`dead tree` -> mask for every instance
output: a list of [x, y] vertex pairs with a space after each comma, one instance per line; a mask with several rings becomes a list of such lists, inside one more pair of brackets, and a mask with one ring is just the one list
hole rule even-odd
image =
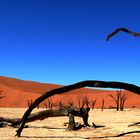
[[81, 102], [81, 98], [79, 97], [77, 98], [78, 108], [81, 108], [82, 103]]
[[52, 100], [52, 98], [48, 98], [47, 100], [47, 104], [46, 102], [48, 108], [51, 109], [53, 108], [54, 104]]
[[48, 106], [48, 103], [46, 102], [45, 101], [44, 106], [47, 110]]
[[122, 31], [134, 36], [135, 37], [140, 37], [140, 33], [134, 32], [125, 28], [117, 28], [116, 30], [111, 33], [107, 36], [106, 41], [108, 41], [108, 40], [119, 32]]
[[116, 110], [119, 111], [119, 110], [123, 111], [124, 107], [124, 104], [126, 100], [125, 94], [122, 94], [122, 93], [121, 89], [119, 92], [117, 89], [116, 98], [112, 95], [110, 93], [109, 96], [115, 101], [116, 105]]
[[96, 103], [96, 100], [92, 100], [91, 102], [91, 106], [93, 110]]
[[59, 101], [58, 104], [58, 108], [60, 109], [64, 108], [64, 103], [61, 101]]
[[90, 102], [88, 97], [87, 96], [83, 96], [82, 101], [82, 108], [84, 108], [85, 104], [88, 109]]
[[32, 104], [33, 102], [32, 98], [31, 100], [27, 100], [27, 104], [29, 108]]
[[102, 103], [101, 111], [103, 111], [104, 107], [105, 100], [103, 98]]
[[85, 95], [84, 100], [85, 104], [88, 109], [89, 107], [90, 102], [88, 97], [86, 96]]
[[[88, 121], [88, 114], [89, 110], [87, 109], [81, 109], [67, 108], [69, 109], [65, 109], [51, 110], [53, 109], [49, 110], [45, 110], [35, 113], [31, 114], [28, 119], [27, 122], [30, 122], [38, 120], [43, 120], [49, 117], [56, 117], [67, 116], [69, 117], [69, 121], [68, 125], [67, 130], [75, 130], [77, 129], [77, 125], [76, 127], [74, 117], [77, 116], [82, 118], [83, 120], [83, 125], [85, 126], [89, 126]], [[17, 127], [21, 122], [21, 118], [14, 118], [14, 119], [6, 117], [0, 117], [0, 127], [4, 127], [8, 125], [8, 126]]]
[[73, 107], [74, 105], [74, 101], [71, 99], [70, 98], [67, 102], [67, 103], [69, 107]]
[[116, 105], [116, 110], [119, 111], [120, 105], [120, 93], [117, 89], [116, 98], [112, 95], [110, 93], [109, 96], [115, 101]]
[[124, 109], [124, 104], [127, 98], [126, 99], [125, 94], [121, 94], [120, 99], [120, 110], [123, 111]]
[[35, 100], [32, 104], [25, 112], [21, 120], [22, 120], [17, 131], [16, 136], [20, 137], [22, 131], [24, 127], [26, 122], [27, 122], [29, 116], [33, 109], [37, 107], [38, 105], [39, 104], [45, 100], [46, 99], [52, 96], [57, 94], [61, 94], [67, 92], [77, 89], [84, 87], [88, 87], [105, 88], [116, 88], [128, 90], [128, 91], [133, 92], [139, 95], [140, 95], [140, 87], [133, 84], [126, 83], [120, 82], [110, 82], [104, 81], [90, 80], [86, 80], [88, 81], [83, 81], [70, 85], [62, 87], [55, 89], [52, 90], [45, 93]]
[[[28, 119], [27, 122], [31, 122], [37, 120], [42, 120], [49, 117], [53, 117], [66, 116], [68, 115], [68, 110], [66, 109], [61, 110], [63, 109], [59, 110], [45, 110], [35, 113], [31, 114]], [[0, 123], [3, 123], [15, 127], [21, 123], [21, 118], [15, 118], [13, 119], [5, 117], [0, 117]]]

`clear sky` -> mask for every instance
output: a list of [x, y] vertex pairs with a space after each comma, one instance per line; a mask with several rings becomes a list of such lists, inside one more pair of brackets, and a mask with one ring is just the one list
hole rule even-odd
[[105, 41], [107, 35], [115, 29], [119, 27], [124, 27], [137, 32], [140, 32], [140, 0], [0, 0], [0, 75], [22, 79], [49, 83], [53, 83], [65, 85], [84, 80], [97, 80], [116, 81], [127, 82], [139, 85], [140, 87], [140, 38], [134, 37], [128, 34], [122, 32], [113, 37], [109, 42]]

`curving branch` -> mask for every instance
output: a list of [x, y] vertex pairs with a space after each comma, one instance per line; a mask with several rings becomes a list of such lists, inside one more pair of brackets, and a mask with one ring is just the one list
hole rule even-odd
[[72, 90], [78, 89], [84, 87], [89, 87], [106, 88], [115, 88], [124, 89], [135, 93], [139, 95], [140, 95], [140, 87], [136, 86], [136, 85], [120, 82], [110, 82], [104, 81], [90, 80], [86, 80], [88, 81], [83, 81], [70, 85], [62, 87], [55, 89], [52, 90], [45, 93], [35, 100], [31, 105], [26, 111], [23, 116], [21, 122], [17, 131], [16, 136], [20, 137], [22, 131], [24, 127], [26, 122], [27, 122], [29, 116], [33, 109], [37, 107], [41, 102], [45, 100], [45, 99], [57, 94], [60, 94], [71, 91]]
[[107, 36], [106, 41], [108, 41], [108, 40], [119, 32], [122, 31], [130, 34], [136, 37], [136, 36], [139, 37], [140, 37], [140, 33], [134, 32], [129, 30], [125, 28], [117, 28], [116, 30], [111, 33]]

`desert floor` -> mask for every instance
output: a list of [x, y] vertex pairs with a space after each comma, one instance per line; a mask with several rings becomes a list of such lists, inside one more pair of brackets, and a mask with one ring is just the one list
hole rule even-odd
[[[118, 111], [107, 109], [106, 108], [103, 112], [99, 109], [95, 109], [90, 111], [89, 122], [91, 125], [93, 121], [96, 125], [102, 125], [105, 127], [93, 128], [82, 128], [81, 130], [75, 131], [66, 131], [66, 126], [63, 126], [63, 123], [68, 121], [68, 117], [62, 117], [48, 118], [42, 121], [36, 121], [28, 123], [29, 127], [24, 129], [20, 138], [15, 137], [16, 132], [15, 132], [17, 128], [8, 127], [0, 128], [0, 140], [26, 140], [28, 139], [33, 140], [37, 139], [38, 140], [43, 140], [41, 139], [48, 140], [82, 140], [86, 139], [95, 140], [140, 140], [140, 125], [128, 127], [128, 125], [132, 124], [136, 122], [140, 122], [140, 109], [126, 109], [122, 112], [123, 111]], [[25, 108], [19, 109], [21, 108], [0, 108], [0, 117], [12, 117], [10, 118], [22, 117], [23, 114], [26, 109]], [[82, 122], [81, 118], [76, 117], [75, 120], [78, 122]], [[131, 133], [127, 134], [117, 137], [114, 137], [120, 134], [129, 132]], [[32, 112], [36, 112], [43, 109], [36, 109]]]

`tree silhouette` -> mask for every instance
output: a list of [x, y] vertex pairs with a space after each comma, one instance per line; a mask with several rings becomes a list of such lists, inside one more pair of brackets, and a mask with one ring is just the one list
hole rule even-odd
[[106, 100], [102, 99], [102, 104], [101, 111], [105, 110], [104, 109], [104, 105], [105, 101]]
[[93, 110], [96, 103], [96, 100], [91, 100], [91, 105]]
[[116, 98], [111, 94], [108, 95], [115, 101], [116, 105], [116, 110], [119, 111], [120, 103], [120, 93], [121, 92], [117, 91], [116, 96]]

